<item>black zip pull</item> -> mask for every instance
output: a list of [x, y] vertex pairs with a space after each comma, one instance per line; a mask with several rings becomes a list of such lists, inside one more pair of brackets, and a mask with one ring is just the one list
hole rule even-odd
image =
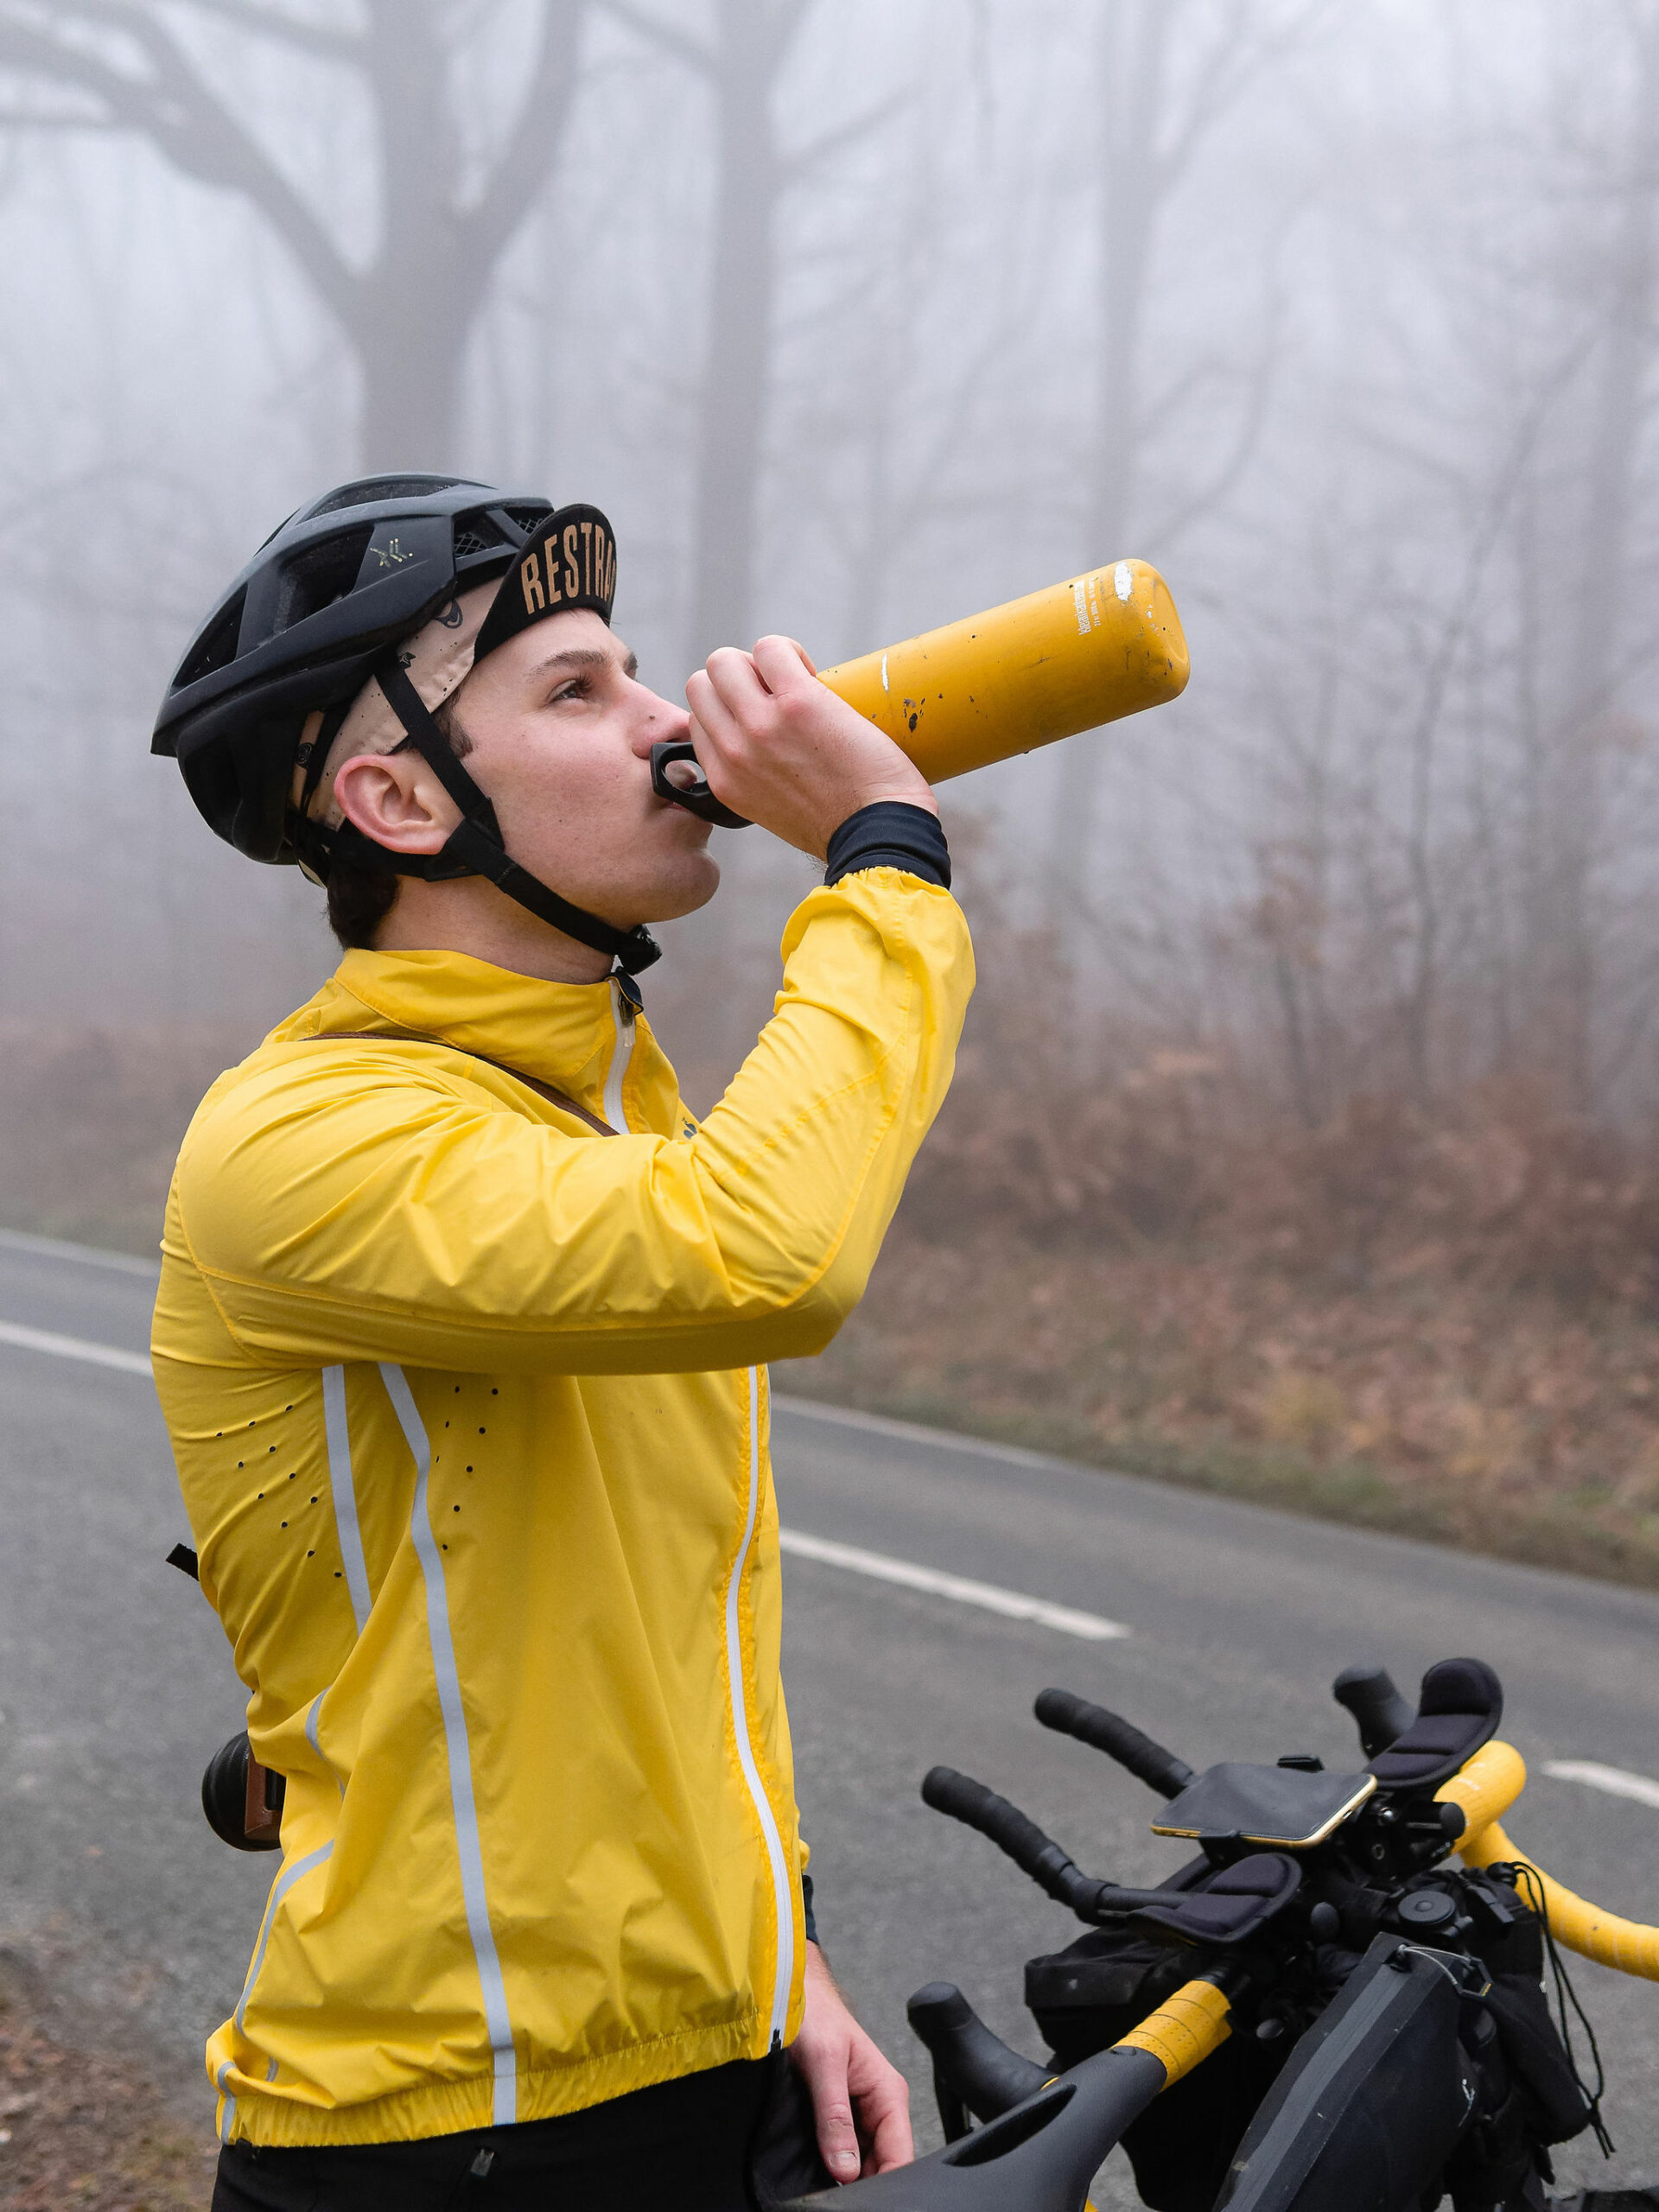
[[195, 1550], [180, 1541], [175, 1545], [167, 1555], [165, 1562], [199, 1583], [200, 1580], [198, 1554]]
[[619, 969], [613, 972], [613, 979], [617, 988], [619, 996], [627, 1010], [623, 1018], [626, 1025], [631, 1026], [635, 1018], [643, 1011], [643, 996], [639, 984], [633, 976]]

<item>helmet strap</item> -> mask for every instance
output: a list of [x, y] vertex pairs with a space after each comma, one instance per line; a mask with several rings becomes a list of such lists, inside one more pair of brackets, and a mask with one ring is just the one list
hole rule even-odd
[[625, 976], [632, 976], [659, 959], [661, 949], [644, 925], [625, 931], [564, 899], [517, 863], [505, 850], [493, 804], [463, 768], [393, 651], [376, 666], [373, 676], [410, 739], [461, 812], [462, 819], [436, 855], [403, 855], [382, 847], [346, 823], [331, 832], [307, 823], [307, 842], [355, 864], [436, 881], [480, 876], [537, 918], [578, 942], [613, 958]]

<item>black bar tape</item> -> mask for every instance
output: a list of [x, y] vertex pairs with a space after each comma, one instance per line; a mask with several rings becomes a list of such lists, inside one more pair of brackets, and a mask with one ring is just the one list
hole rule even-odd
[[859, 810], [840, 825], [830, 840], [826, 858], [825, 885], [833, 885], [849, 874], [874, 867], [892, 867], [948, 891], [951, 883], [950, 857], [944, 832], [938, 817], [925, 808], [903, 802], [881, 800]]
[[1084, 1875], [1062, 1848], [1014, 1805], [976, 1780], [943, 1764], [930, 1770], [921, 1784], [922, 1799], [930, 1807], [976, 1830], [996, 1846], [1049, 1895], [1084, 1918], [1091, 1918], [1096, 1897], [1105, 1885]]
[[1046, 1688], [1035, 1700], [1035, 1715], [1043, 1726], [1080, 1740], [1116, 1761], [1167, 1801], [1176, 1796], [1194, 1780], [1194, 1770], [1117, 1714], [1060, 1689]]

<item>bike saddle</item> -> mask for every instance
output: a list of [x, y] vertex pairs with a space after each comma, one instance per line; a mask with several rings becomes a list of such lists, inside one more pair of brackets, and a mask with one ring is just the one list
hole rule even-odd
[[792, 2202], [779, 2211], [846, 2212], [1083, 2212], [1090, 2181], [1123, 2131], [1143, 2110], [1166, 2079], [1163, 2063], [1146, 2051], [1114, 2049], [1091, 2056], [982, 2128], [907, 2167]]

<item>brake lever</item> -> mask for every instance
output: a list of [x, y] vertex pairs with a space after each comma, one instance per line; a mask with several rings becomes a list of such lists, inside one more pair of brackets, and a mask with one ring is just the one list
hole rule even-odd
[[[655, 741], [650, 750], [652, 790], [660, 798], [716, 826], [732, 829], [752, 826], [750, 820], [726, 806], [713, 792], [690, 740]], [[671, 766], [689, 764], [695, 772], [692, 781], [683, 786], [671, 779], [666, 772]]]

